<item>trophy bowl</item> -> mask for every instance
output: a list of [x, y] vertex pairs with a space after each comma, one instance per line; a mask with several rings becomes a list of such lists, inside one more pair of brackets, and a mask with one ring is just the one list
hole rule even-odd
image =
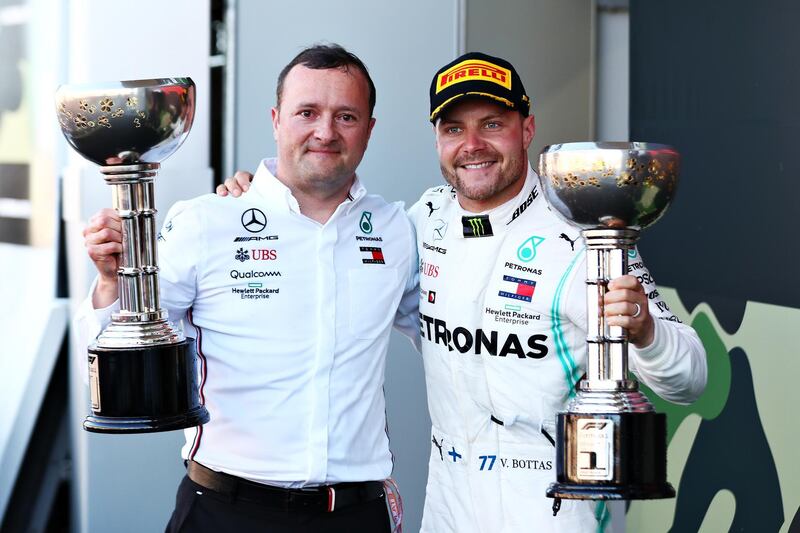
[[191, 78], [169, 78], [165, 79], [134, 80], [82, 85], [62, 85], [56, 92], [56, 108], [62, 131], [70, 145], [85, 158], [101, 166], [147, 163], [159, 163], [176, 151], [188, 134], [193, 122], [195, 106], [195, 86]]
[[680, 157], [677, 151], [668, 145], [638, 142], [578, 142], [551, 145], [544, 148], [540, 155], [540, 168], [544, 193], [551, 206], [567, 221], [584, 229], [595, 228], [644, 228], [656, 222], [666, 210], [674, 197], [679, 171]]

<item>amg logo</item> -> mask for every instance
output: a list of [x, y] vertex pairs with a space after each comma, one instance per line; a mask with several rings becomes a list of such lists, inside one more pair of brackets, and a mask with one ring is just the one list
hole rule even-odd
[[422, 338], [439, 345], [446, 346], [449, 351], [457, 351], [462, 354], [467, 353], [504, 357], [515, 354], [519, 359], [533, 358], [540, 359], [546, 356], [549, 348], [543, 343], [548, 339], [547, 335], [541, 334], [530, 335], [526, 342], [528, 350], [527, 351], [516, 334], [509, 334], [502, 340], [498, 331], [485, 331], [479, 328], [474, 331], [458, 326], [451, 330], [447, 328], [446, 321], [420, 313], [420, 330]]
[[428, 243], [423, 242], [423, 248], [426, 249], [431, 250], [444, 255], [447, 251], [446, 249], [428, 244]]
[[274, 240], [278, 240], [278, 235], [271, 235], [269, 236], [254, 236], [236, 237], [233, 242], [245, 242], [253, 241]]

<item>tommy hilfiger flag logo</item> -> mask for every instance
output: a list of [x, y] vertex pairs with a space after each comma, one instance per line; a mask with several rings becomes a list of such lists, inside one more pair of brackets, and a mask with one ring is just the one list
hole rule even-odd
[[536, 286], [536, 281], [505, 275], [503, 277], [504, 284], [503, 285], [504, 290], [500, 290], [498, 294], [502, 297], [529, 302], [531, 302]]
[[367, 264], [385, 264], [383, 253], [381, 247], [358, 247], [362, 255], [362, 263]]

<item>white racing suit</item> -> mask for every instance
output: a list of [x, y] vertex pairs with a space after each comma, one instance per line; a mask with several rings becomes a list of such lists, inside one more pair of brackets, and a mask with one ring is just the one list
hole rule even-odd
[[[432, 422], [431, 451], [422, 531], [433, 533], [589, 532], [597, 529], [596, 502], [565, 500], [556, 518], [552, 513], [553, 500], [545, 497], [545, 488], [555, 480], [555, 415], [564, 409], [585, 369], [586, 347], [585, 249], [579, 232], [548, 209], [537, 174], [529, 170], [523, 190], [512, 200], [480, 216], [462, 211], [451, 186], [431, 188], [409, 212], [416, 226], [420, 263], [420, 323], [429, 408]], [[638, 277], [648, 294], [650, 312], [656, 319], [654, 344], [640, 351], [631, 346], [630, 369], [663, 398], [680, 403], [692, 402], [703, 390], [706, 379], [705, 351], [693, 329], [680, 323], [659, 296], [652, 278], [637, 254], [631, 254], [629, 273]]]

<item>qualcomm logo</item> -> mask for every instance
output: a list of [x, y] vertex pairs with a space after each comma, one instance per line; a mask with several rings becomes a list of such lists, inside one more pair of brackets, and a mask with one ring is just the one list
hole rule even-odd
[[520, 261], [525, 262], [531, 262], [536, 256], [536, 247], [546, 239], [538, 236], [532, 236], [523, 242], [519, 247], [517, 251], [517, 256]]

